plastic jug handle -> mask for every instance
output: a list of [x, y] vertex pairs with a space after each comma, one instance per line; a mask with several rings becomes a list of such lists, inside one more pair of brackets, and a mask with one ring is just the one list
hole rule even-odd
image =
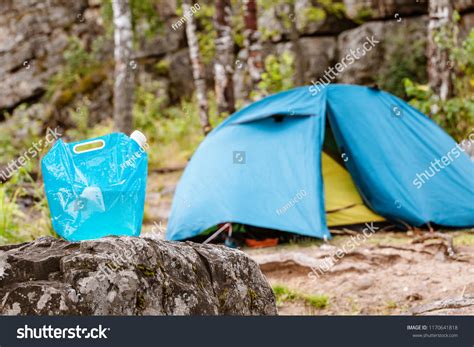
[[[93, 151], [99, 150], [105, 147], [105, 141], [101, 139], [96, 139], [98, 140], [94, 140], [77, 144], [73, 147], [73, 152], [76, 154], [81, 154]], [[86, 148], [94, 144], [98, 144], [98, 146], [90, 148]], [[83, 146], [84, 148], [85, 149], [81, 150], [80, 150]]]

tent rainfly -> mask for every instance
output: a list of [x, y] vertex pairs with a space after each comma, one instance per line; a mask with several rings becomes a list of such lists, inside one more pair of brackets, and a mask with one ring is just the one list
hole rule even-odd
[[450, 227], [474, 227], [474, 164], [455, 141], [430, 119], [397, 97], [376, 89], [360, 86], [331, 84], [316, 93], [314, 87], [301, 87], [269, 96], [236, 112], [210, 133], [197, 149], [183, 174], [175, 194], [166, 237], [170, 240], [181, 240], [191, 238], [220, 223], [231, 222], [284, 231], [319, 238], [330, 237], [328, 226], [345, 225], [384, 220], [418, 226], [430, 223]]

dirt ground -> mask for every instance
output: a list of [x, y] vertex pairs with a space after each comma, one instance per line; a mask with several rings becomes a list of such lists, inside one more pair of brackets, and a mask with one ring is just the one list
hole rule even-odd
[[[435, 314], [474, 314], [474, 229], [461, 231], [448, 231], [441, 234], [452, 238], [453, 252], [447, 249], [447, 240], [440, 238], [420, 240], [430, 233], [392, 232], [377, 232], [369, 237], [357, 238], [357, 234], [337, 235], [326, 243], [319, 241], [301, 242], [260, 249], [242, 249], [250, 256], [257, 261], [273, 287], [284, 286], [287, 290], [297, 293], [296, 298], [278, 301], [279, 313], [283, 315], [379, 315], [410, 314], [414, 311]], [[143, 233], [154, 232], [158, 238], [164, 238], [167, 217], [170, 211], [173, 193], [181, 173], [180, 171], [163, 174], [151, 174], [149, 181]], [[316, 308], [301, 298], [309, 296], [327, 296], [328, 302], [324, 308]], [[345, 246], [346, 251], [340, 258], [336, 256], [338, 249], [343, 250]], [[328, 260], [331, 256], [334, 262], [331, 266]], [[436, 303], [440, 300], [447, 300], [446, 302]]]
[[[291, 300], [280, 302], [278, 307], [280, 315], [381, 315], [410, 314], [418, 308], [428, 309], [430, 314], [474, 314], [474, 305], [463, 306], [460, 302], [473, 301], [474, 293], [474, 234], [471, 230], [462, 232], [449, 232], [445, 234], [453, 237], [454, 254], [448, 255], [445, 239], [429, 239], [419, 243], [411, 243], [415, 240], [420, 239], [420, 235], [412, 235], [403, 232], [391, 233], [376, 233], [340, 258], [336, 258], [332, 266], [323, 260], [343, 247], [350, 248], [350, 236], [337, 236], [326, 244], [317, 243], [285, 245], [263, 249], [244, 250], [258, 262], [272, 286], [283, 285], [293, 291], [306, 295], [325, 295], [329, 297], [329, 304], [324, 309], [316, 309], [302, 300]], [[435, 310], [424, 305], [446, 299], [451, 303], [445, 309], [439, 308]]]

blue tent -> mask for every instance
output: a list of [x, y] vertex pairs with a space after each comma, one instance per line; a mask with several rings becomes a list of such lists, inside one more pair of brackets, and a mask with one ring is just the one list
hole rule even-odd
[[329, 85], [319, 91], [312, 87], [301, 87], [269, 96], [242, 109], [231, 116], [210, 133], [197, 149], [183, 174], [175, 194], [166, 237], [170, 240], [181, 240], [191, 238], [220, 223], [232, 222], [285, 231], [313, 237], [330, 237], [326, 220], [324, 180], [321, 173], [322, 149], [326, 132], [332, 132], [344, 165], [350, 174], [366, 206], [386, 219], [415, 226], [431, 223], [443, 226], [460, 227], [474, 227], [474, 164], [452, 138], [427, 117], [400, 99], [388, 93], [372, 88], [350, 85]]

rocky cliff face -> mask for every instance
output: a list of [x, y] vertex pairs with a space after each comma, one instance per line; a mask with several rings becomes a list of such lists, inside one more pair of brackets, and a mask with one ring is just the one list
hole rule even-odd
[[6, 0], [0, 2], [0, 72], [2, 88], [0, 94], [0, 109], [10, 110], [20, 103], [40, 97], [46, 89], [48, 80], [60, 68], [63, 61], [63, 52], [67, 45], [69, 36], [81, 37], [88, 39], [102, 31], [98, 22], [97, 4], [90, 3], [86, 0], [70, 1], [59, 0], [49, 1], [21, 0], [21, 1]]
[[[328, 14], [324, 21], [303, 20], [302, 14], [313, 6], [317, 6], [317, 2], [309, 0], [296, 0], [293, 11], [289, 6], [277, 6], [259, 13], [259, 25], [270, 33], [264, 40], [264, 54], [279, 53], [285, 48], [293, 48], [288, 25], [283, 24], [289, 20], [295, 20], [299, 37], [297, 41], [302, 53], [300, 64], [303, 68], [305, 85], [322, 77], [326, 69], [340, 61], [352, 47], [368, 35], [376, 35], [383, 42], [363, 59], [357, 60], [332, 82], [370, 84], [386, 69], [393, 51], [400, 48], [398, 37], [412, 43], [419, 42], [421, 46], [425, 45], [427, 25], [427, 0], [342, 0], [346, 9], [346, 16]], [[58, 0], [43, 1], [39, 0], [0, 1], [0, 74], [2, 87], [0, 91], [0, 120], [4, 111], [12, 111], [22, 102], [30, 103], [39, 99], [46, 91], [49, 79], [58, 71], [64, 61], [63, 54], [69, 37], [74, 36], [90, 44], [99, 34], [104, 32], [100, 0], [80, 0], [76, 1]], [[190, 80], [191, 72], [183, 26], [176, 31], [170, 26], [178, 20], [176, 14], [177, 0], [162, 0], [158, 9], [164, 21], [163, 32], [149, 41], [140, 37], [135, 59], [140, 80], [158, 81], [163, 94], [173, 101], [184, 95], [191, 95], [193, 88]], [[111, 87], [106, 78], [94, 77], [98, 80], [90, 82], [93, 90], [89, 98], [91, 119], [96, 121], [110, 114], [112, 98]], [[464, 36], [474, 25], [474, 0], [454, 0], [455, 6], [462, 14], [461, 31]], [[237, 96], [243, 96], [245, 86], [239, 61], [236, 61], [235, 83]], [[169, 72], [160, 76], [153, 72], [155, 64], [162, 60], [169, 61]], [[208, 68], [208, 78], [212, 80], [212, 70]], [[104, 46], [104, 51], [110, 53], [111, 49]], [[41, 114], [46, 112], [41, 109], [36, 113]]]
[[30, 243], [0, 247], [0, 314], [7, 315], [276, 315], [275, 299], [273, 293], [257, 264], [242, 252], [219, 246], [158, 241], [150, 239], [121, 237], [74, 243], [52, 238], [42, 238]]

